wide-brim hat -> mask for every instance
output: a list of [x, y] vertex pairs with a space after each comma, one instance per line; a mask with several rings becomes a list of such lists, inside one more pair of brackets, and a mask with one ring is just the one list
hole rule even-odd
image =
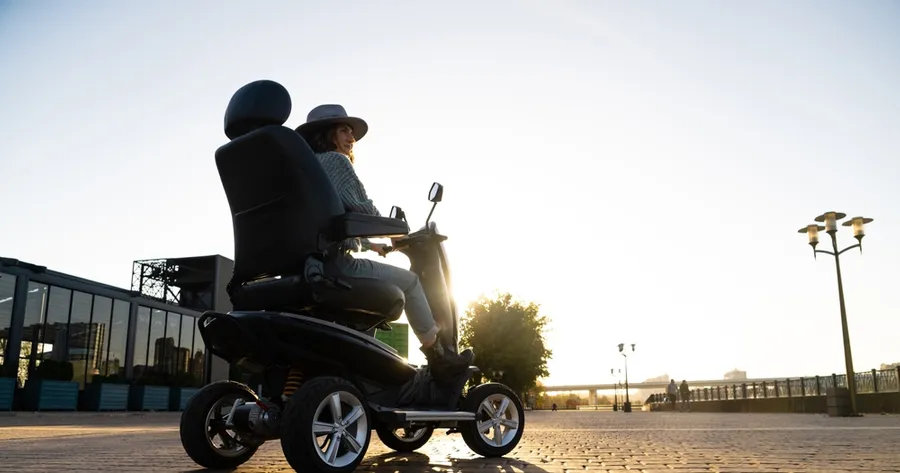
[[356, 117], [349, 116], [343, 106], [335, 104], [325, 104], [313, 108], [308, 114], [306, 123], [297, 127], [296, 131], [307, 140], [311, 139], [313, 134], [324, 127], [337, 124], [345, 124], [351, 127], [356, 141], [361, 140], [366, 134], [368, 130], [368, 125], [363, 119]]

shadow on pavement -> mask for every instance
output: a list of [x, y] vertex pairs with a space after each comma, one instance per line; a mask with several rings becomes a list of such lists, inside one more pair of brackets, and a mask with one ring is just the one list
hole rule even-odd
[[510, 457], [492, 458], [485, 458], [481, 457], [461, 459], [450, 458], [446, 459], [437, 459], [418, 452], [406, 453], [393, 452], [367, 458], [365, 462], [357, 471], [402, 471], [406, 470], [420, 472], [424, 471], [443, 472], [448, 471], [461, 472], [490, 470], [502, 473], [528, 472], [547, 473], [544, 469], [531, 463]]
[[[482, 471], [486, 469], [500, 473], [512, 473], [521, 472], [548, 473], [544, 469], [528, 462], [509, 457], [493, 458], [449, 459], [435, 459], [419, 452], [405, 453], [393, 452], [375, 456], [367, 457], [363, 464], [355, 470], [359, 472], [376, 471], [443, 472], [450, 471], [464, 473], [470, 471]], [[251, 466], [247, 465], [234, 470], [214, 470], [199, 468], [185, 471], [181, 473], [223, 473], [228, 472], [239, 473], [244, 470], [259, 471], [259, 466]], [[278, 472], [288, 466], [286, 464], [278, 468]]]

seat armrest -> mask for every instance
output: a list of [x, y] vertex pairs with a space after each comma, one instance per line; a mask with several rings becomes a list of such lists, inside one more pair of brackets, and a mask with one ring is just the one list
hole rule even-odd
[[404, 236], [409, 234], [409, 228], [407, 223], [399, 219], [349, 212], [334, 217], [331, 223], [329, 237], [336, 241], [351, 238], [383, 238]]

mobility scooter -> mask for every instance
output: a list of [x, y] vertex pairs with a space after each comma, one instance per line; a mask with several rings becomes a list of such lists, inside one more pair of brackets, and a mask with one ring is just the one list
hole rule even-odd
[[351, 472], [364, 459], [373, 429], [385, 445], [398, 452], [411, 452], [425, 445], [436, 428], [459, 434], [471, 450], [484, 457], [506, 456], [518, 443], [524, 431], [524, 410], [517, 394], [500, 383], [487, 383], [464, 389], [478, 369], [474, 365], [450, 372], [409, 364], [395, 349], [371, 336], [375, 329], [388, 330], [404, 311], [405, 295], [398, 287], [380, 280], [352, 278], [340, 273], [332, 262], [340, 242], [348, 238], [393, 238], [395, 250], [408, 254], [412, 269], [420, 279], [448, 350], [458, 350], [458, 311], [450, 290], [450, 273], [443, 240], [431, 216], [444, 191], [436, 182], [428, 195], [433, 204], [424, 228], [411, 233], [401, 208], [393, 207], [389, 218], [347, 212], [312, 150], [297, 132], [282, 125], [290, 118], [291, 100], [287, 89], [274, 81], [262, 80], [246, 84], [233, 95], [225, 114], [225, 133], [231, 141], [216, 150], [216, 164], [232, 215], [235, 251], [234, 273], [227, 289], [234, 309], [227, 314], [207, 310], [198, 321], [199, 331], [209, 351], [241, 369], [243, 382], [227, 380], [208, 384], [192, 397], [181, 416], [180, 433], [183, 447], [192, 460], [205, 468], [232, 469], [248, 461], [265, 441], [279, 440], [287, 462], [297, 471]]

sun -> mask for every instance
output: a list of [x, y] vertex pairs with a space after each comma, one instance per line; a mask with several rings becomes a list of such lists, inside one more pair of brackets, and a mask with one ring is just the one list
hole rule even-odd
[[[485, 279], [486, 275], [479, 276], [477, 269], [480, 266], [476, 263], [469, 264], [458, 256], [466, 254], [453, 246], [445, 244], [450, 272], [451, 294], [461, 312], [472, 302], [478, 299], [481, 295], [489, 293], [495, 289]], [[392, 252], [383, 257], [374, 252], [368, 251], [353, 254], [355, 258], [363, 258], [406, 269], [410, 269], [410, 260], [405, 254], [398, 252]], [[382, 242], [381, 240], [372, 239], [372, 241]], [[389, 240], [382, 241], [389, 244]]]
[[[478, 265], [466, 266], [465, 261], [453, 257], [461, 251], [452, 247], [446, 248], [450, 272], [451, 294], [456, 304], [458, 318], [462, 319], [469, 304], [484, 294], [488, 294], [493, 288], [487, 286], [484, 280], [485, 276], [477, 277], [477, 271]], [[407, 256], [399, 252], [393, 252], [384, 257], [372, 252], [360, 252], [353, 255], [357, 258], [363, 258], [406, 269], [410, 269], [410, 262]], [[408, 362], [415, 364], [425, 363], [424, 355], [418, 350], [419, 343], [414, 334], [410, 331]], [[395, 322], [402, 323], [408, 323], [405, 313]], [[382, 241], [373, 239], [372, 241]]]

